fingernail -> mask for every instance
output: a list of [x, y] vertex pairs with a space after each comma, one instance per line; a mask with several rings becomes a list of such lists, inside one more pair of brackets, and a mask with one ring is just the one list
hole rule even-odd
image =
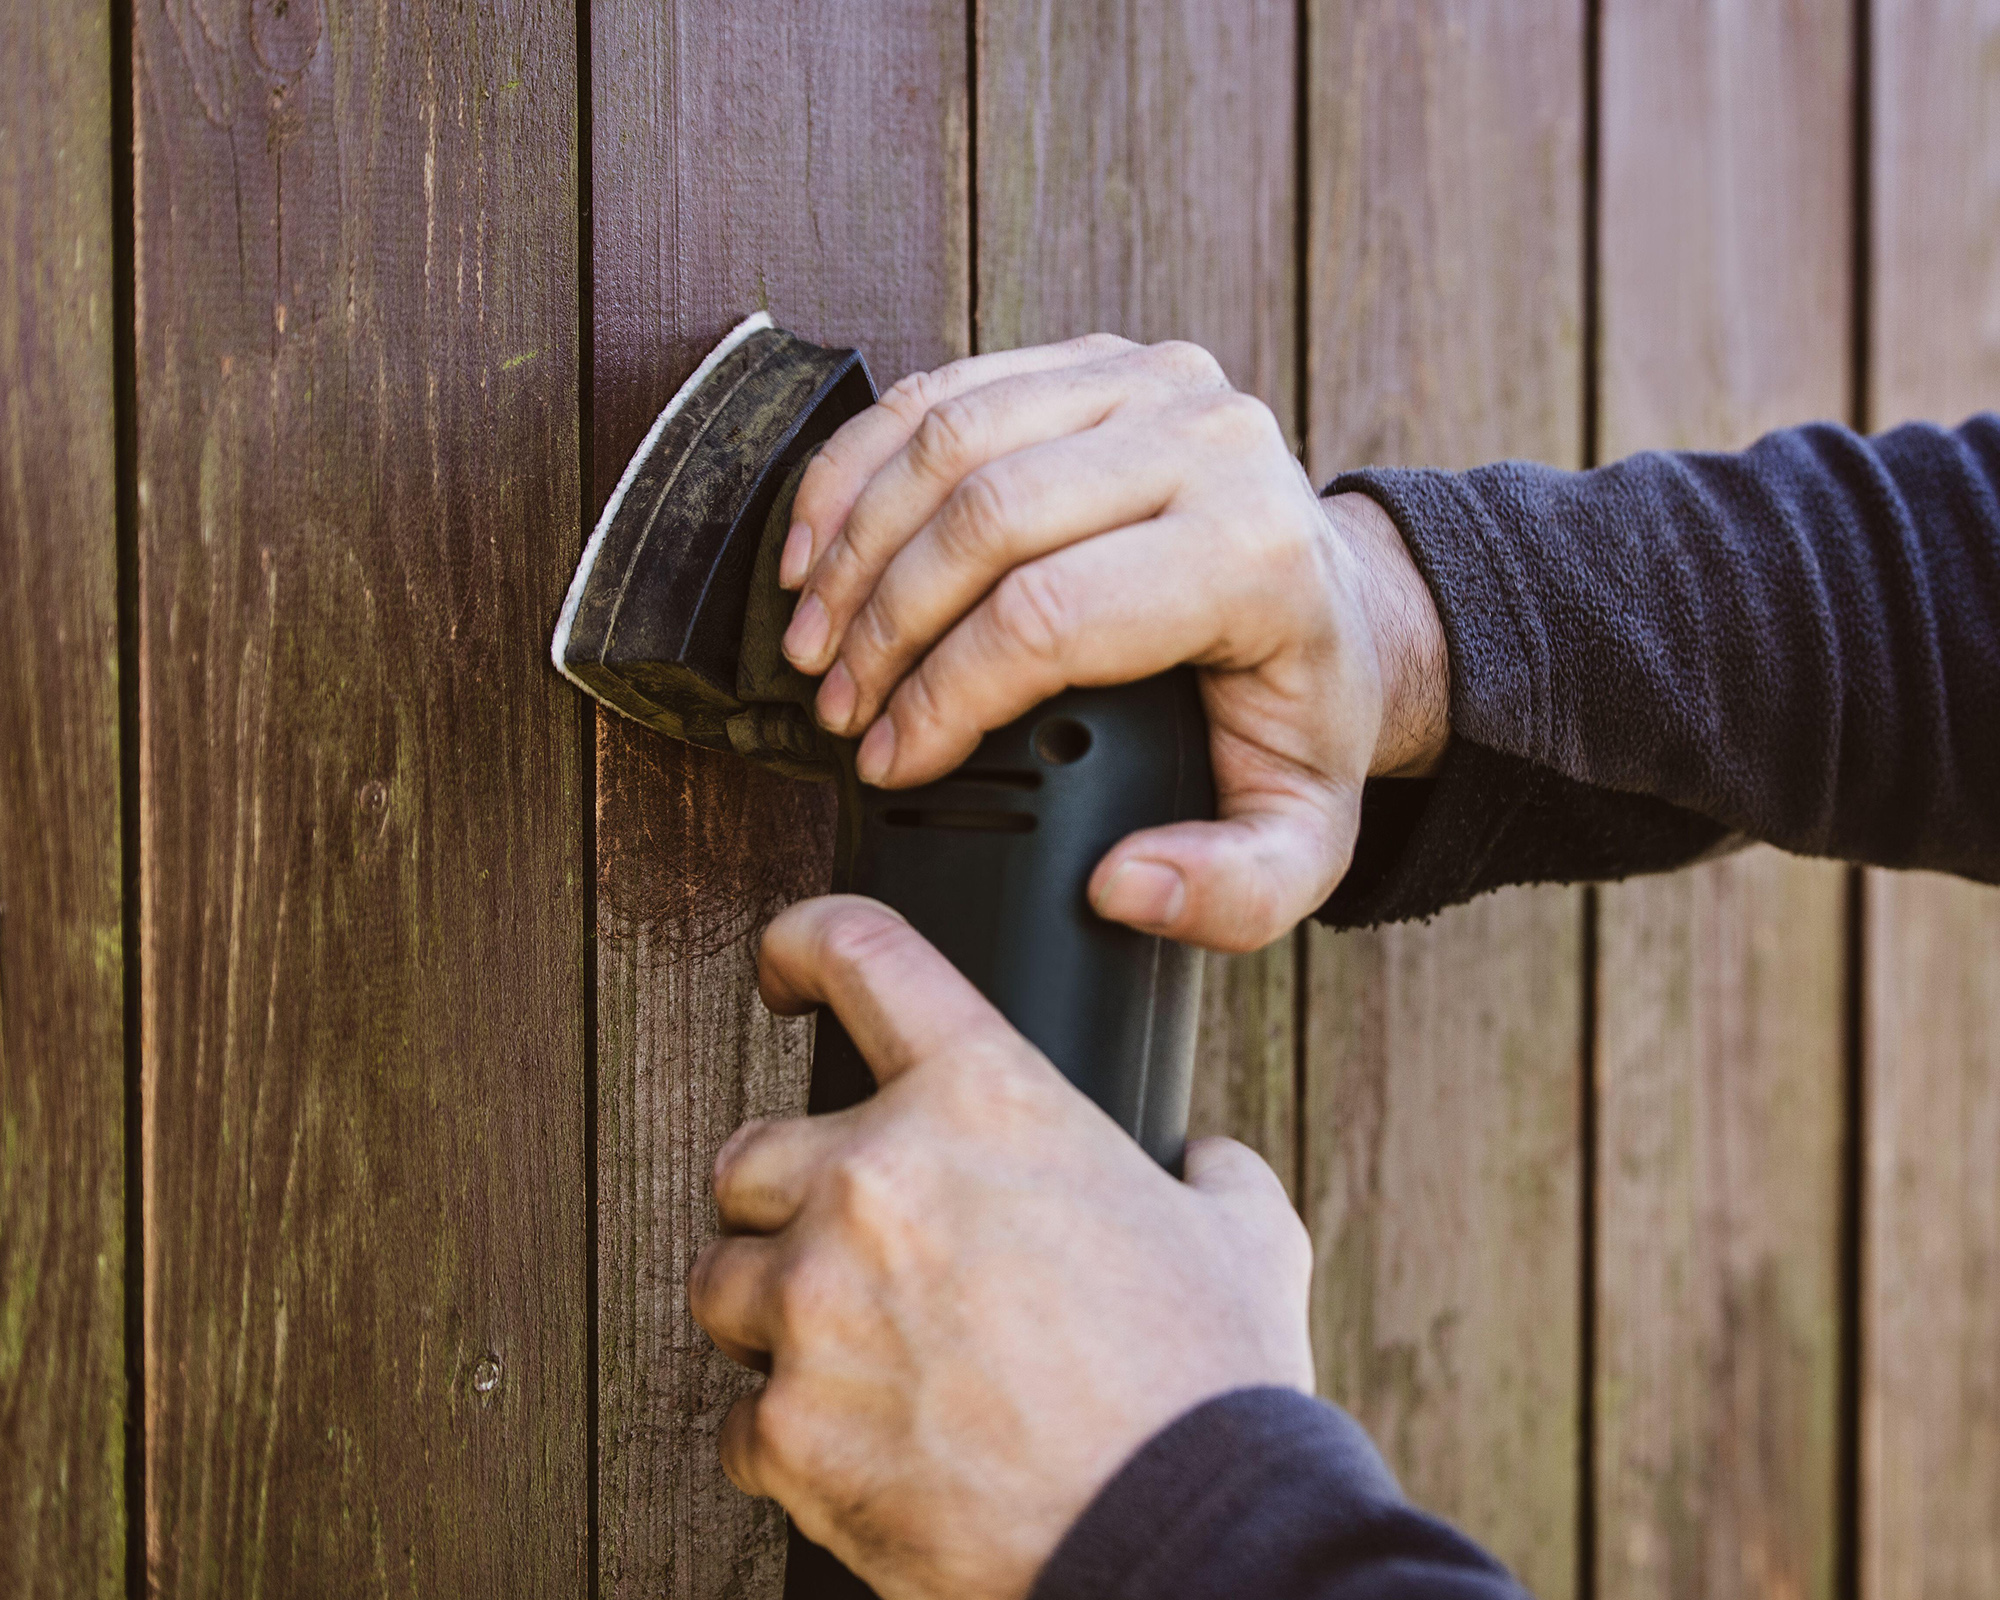
[[844, 662], [836, 662], [823, 681], [815, 701], [815, 709], [818, 720], [825, 729], [836, 733], [845, 732], [855, 710], [856, 690], [854, 682]]
[[812, 530], [805, 522], [798, 522], [791, 526], [781, 553], [778, 577], [781, 588], [794, 590], [800, 587], [806, 577], [812, 545]]
[[1096, 911], [1105, 918], [1143, 927], [1166, 927], [1177, 921], [1185, 909], [1188, 894], [1184, 880], [1176, 869], [1156, 862], [1137, 860], [1126, 862], [1114, 871], [1096, 900]]
[[875, 722], [863, 739], [856, 755], [856, 767], [859, 777], [865, 782], [876, 784], [887, 774], [894, 760], [896, 737], [893, 723], [885, 716]]
[[828, 641], [830, 630], [830, 616], [817, 595], [809, 593], [800, 600], [782, 641], [783, 652], [799, 668], [809, 670], [815, 666]]

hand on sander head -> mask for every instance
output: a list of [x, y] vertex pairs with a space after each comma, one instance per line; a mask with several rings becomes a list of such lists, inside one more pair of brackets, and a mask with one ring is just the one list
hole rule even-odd
[[1433, 769], [1448, 737], [1445, 637], [1429, 593], [1388, 516], [1361, 495], [1320, 501], [1267, 408], [1231, 388], [1214, 360], [1196, 346], [1094, 338], [978, 357], [906, 379], [834, 433], [802, 477], [779, 577], [802, 591], [784, 646], [801, 671], [823, 675], [815, 710], [823, 728], [858, 740], [860, 777], [891, 788], [929, 782], [964, 758], [985, 733], [1067, 686], [1124, 683], [1188, 662], [1200, 668], [1220, 820], [1176, 823], [1126, 838], [1096, 866], [1088, 891], [1102, 916], [1218, 949], [1252, 949], [1280, 935], [1325, 900], [1350, 862], [1365, 779]]

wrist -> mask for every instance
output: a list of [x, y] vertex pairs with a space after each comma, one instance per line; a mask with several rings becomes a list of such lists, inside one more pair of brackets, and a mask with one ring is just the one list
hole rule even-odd
[[1419, 777], [1431, 774], [1440, 763], [1449, 740], [1450, 665], [1444, 630], [1434, 599], [1392, 518], [1371, 496], [1350, 491], [1320, 501], [1336, 535], [1356, 558], [1361, 580], [1361, 601], [1380, 664], [1384, 711], [1369, 776]]

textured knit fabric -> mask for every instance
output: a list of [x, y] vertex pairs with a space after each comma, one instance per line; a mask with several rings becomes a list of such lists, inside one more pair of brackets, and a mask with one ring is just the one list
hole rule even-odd
[[[1609, 878], [1669, 868], [1750, 837], [1806, 853], [2000, 879], [2000, 420], [1981, 415], [1954, 432], [1912, 425], [1871, 441], [1832, 425], [1775, 433], [1740, 455], [1646, 455], [1580, 475], [1514, 462], [1463, 473], [1367, 470], [1335, 481], [1374, 496], [1396, 521], [1436, 597], [1451, 653], [1453, 741], [1437, 776], [1369, 786], [1355, 864], [1322, 916], [1343, 926], [1422, 916], [1501, 884]], [[1049, 1561], [1033, 1600], [1518, 1600], [1520, 1589], [1473, 1544], [1408, 1505], [1358, 1426], [1333, 1408], [1285, 1390], [1250, 1390], [1204, 1404], [1154, 1438], [1103, 1490]]]
[[1454, 1529], [1409, 1507], [1370, 1441], [1353, 1420], [1325, 1403], [1283, 1388], [1241, 1390], [1198, 1407], [1152, 1439], [1098, 1496], [1065, 1538], [1040, 1576], [1030, 1600], [1388, 1600], [1524, 1600], [1523, 1593], [1498, 1564]]
[[1437, 600], [1451, 657], [1453, 746], [1436, 778], [1370, 785], [1354, 867], [1321, 916], [1349, 926], [1424, 915], [1502, 884], [1612, 878], [1674, 866], [1740, 838], [1761, 840], [1800, 853], [2000, 881], [2000, 436], [2000, 419], [1981, 414], [1955, 431], [1913, 424], [1871, 440], [1824, 423], [1775, 433], [1740, 454], [1645, 454], [1584, 474], [1513, 462], [1462, 472], [1367, 470], [1338, 478], [1329, 491], [1362, 490], [1394, 518]]

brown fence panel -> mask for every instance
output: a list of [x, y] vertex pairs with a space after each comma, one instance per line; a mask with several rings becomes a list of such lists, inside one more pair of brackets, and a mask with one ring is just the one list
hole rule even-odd
[[[1638, 880], [1602, 891], [1598, 1017], [1597, 1590], [1607, 1600], [1833, 1594], [1837, 1542], [1842, 1189], [1845, 1104], [1845, 868], [1758, 849], [1678, 874]], [[1853, 41], [1848, 0], [1725, 8], [1619, 0], [1604, 8], [1602, 53], [1600, 453], [1607, 461], [1643, 448], [1739, 448], [1770, 427], [1845, 413], [1849, 391]]]
[[[1866, 1600], [1952, 1600], [2000, 1593], [2000, 1082], [2000, 892], [1924, 875], [1869, 874], [1866, 886], [1864, 1286], [1861, 1587]], [[1915, 416], [1949, 424], [2000, 402], [2000, 75], [2000, 7], [1991, 0], [1877, 0], [1872, 29], [1871, 423], [1884, 427]]]
[[110, 1596], [124, 1593], [124, 1192], [116, 534], [114, 512], [111, 70], [108, 6], [10, 6], [0, 13], [0, 786], [0, 1592], [12, 1597]]
[[574, 14], [568, 3], [514, 0], [478, 10], [292, 4], [136, 7], [137, 368], [147, 1536], [152, 1581], [169, 1594], [576, 1593], [584, 1571], [587, 1404], [582, 1121], [585, 865], [576, 702], [546, 665], [547, 634], [575, 553], [578, 485]]
[[[1316, 1242], [1315, 1335], [1322, 1389], [1361, 1418], [1416, 1501], [1467, 1525], [1547, 1600], [1574, 1593], [1578, 1466], [1579, 1100], [1582, 1023], [1580, 891], [1507, 891], [1423, 925], [1311, 940], [1303, 1205]], [[1581, 454], [1584, 7], [1577, 3], [1407, 5], [1398, 0], [1315, 0], [1309, 15], [1309, 459], [1317, 476], [1363, 462], [1466, 465], [1510, 454], [1575, 466]]]
[[[1003, 349], [1105, 330], [1147, 342], [1184, 337], [1210, 349], [1236, 385], [1266, 401], [1296, 438], [1295, 7], [1287, 0], [1147, 0], [1144, 4], [990, 0], [978, 8], [978, 336], [982, 348]], [[1290, 1186], [1294, 1178], [1294, 941], [1288, 938], [1253, 956], [1207, 958], [1193, 1131], [1234, 1134], [1262, 1152]]]
[[[595, 501], [601, 503], [657, 410], [719, 335], [759, 306], [805, 337], [862, 346], [880, 383], [965, 353], [969, 326], [965, 11], [959, 0], [852, 0], [836, 5], [745, 0], [695, 7], [600, 0], [592, 8]], [[825, 887], [832, 843], [832, 791], [760, 773], [731, 757], [688, 749], [606, 714], [598, 724], [598, 1218], [600, 1582], [604, 1595], [775, 1596], [783, 1577], [784, 1522], [772, 1502], [748, 1500], [725, 1482], [714, 1454], [720, 1420], [748, 1382], [688, 1319], [683, 1281], [694, 1254], [715, 1229], [709, 1182], [714, 1151], [745, 1116], [803, 1111], [811, 1024], [772, 1019], [755, 996], [756, 933], [782, 904]]]

